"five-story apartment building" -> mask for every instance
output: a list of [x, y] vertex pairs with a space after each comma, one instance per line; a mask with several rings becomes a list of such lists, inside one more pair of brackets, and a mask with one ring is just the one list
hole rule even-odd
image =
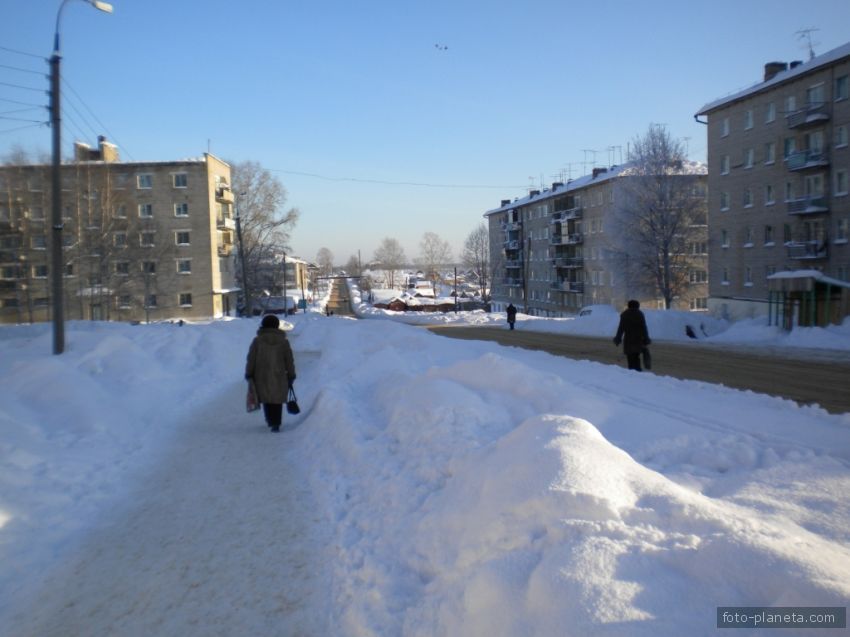
[[[194, 160], [121, 163], [115, 147], [101, 138], [97, 151], [78, 143], [75, 161], [61, 165], [63, 236], [63, 279], [65, 318], [73, 320], [156, 320], [176, 318], [203, 318], [235, 314], [237, 290], [233, 255], [235, 229], [229, 165], [209, 154]], [[50, 258], [51, 224], [51, 169], [49, 165], [0, 165], [0, 323], [47, 321], [51, 316]]]

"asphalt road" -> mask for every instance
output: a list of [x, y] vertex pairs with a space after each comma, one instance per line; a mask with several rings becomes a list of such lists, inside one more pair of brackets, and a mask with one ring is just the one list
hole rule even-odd
[[331, 294], [327, 304], [328, 309], [335, 315], [340, 316], [353, 316], [350, 303], [348, 289], [344, 279], [334, 279], [332, 282]]
[[[737, 348], [693, 343], [654, 342], [651, 346], [653, 373], [685, 379], [699, 380], [791, 399], [801, 404], [818, 404], [831, 413], [850, 413], [850, 354], [806, 352], [807, 357], [774, 350], [759, 351], [756, 347]], [[510, 331], [506, 328], [431, 326], [434, 333], [453, 338], [494, 341], [504, 345], [545, 351], [555, 355], [625, 366], [625, 358], [621, 347], [615, 347], [610, 339], [535, 332]]]

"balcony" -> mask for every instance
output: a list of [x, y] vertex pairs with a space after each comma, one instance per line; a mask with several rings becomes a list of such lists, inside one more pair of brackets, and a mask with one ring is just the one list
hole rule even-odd
[[581, 234], [573, 233], [575, 234], [555, 234], [550, 237], [550, 245], [575, 245], [583, 243], [583, 238]]
[[220, 244], [217, 249], [218, 253], [218, 256], [223, 257], [230, 257], [233, 253], [233, 244]]
[[217, 218], [217, 228], [219, 229], [236, 230], [236, 224], [234, 219], [227, 216], [219, 215]]
[[513, 277], [506, 277], [501, 279], [501, 284], [510, 287], [522, 287], [523, 283], [521, 279]]
[[825, 213], [829, 211], [828, 201], [826, 197], [822, 196], [817, 196], [810, 195], [803, 197], [790, 200], [786, 200], [787, 212], [793, 215], [804, 215]]
[[517, 259], [508, 259], [504, 261], [504, 267], [508, 269], [522, 268], [522, 262]]
[[829, 157], [827, 149], [819, 149], [815, 150], [806, 150], [793, 153], [787, 156], [785, 160], [788, 170], [794, 171], [815, 168], [824, 167], [829, 165]]
[[804, 108], [785, 115], [788, 128], [794, 128], [803, 127], [808, 125], [821, 123], [830, 120], [830, 115], [829, 108], [826, 103], [821, 102], [817, 103], [809, 104]]
[[551, 283], [551, 289], [573, 293], [583, 293], [584, 289], [584, 282], [562, 280], [564, 281], [556, 281]]
[[828, 244], [826, 240], [805, 240], [801, 241], [793, 241], [785, 243], [788, 253], [788, 258], [795, 260], [819, 260], [828, 258]]
[[515, 231], [520, 229], [521, 225], [518, 221], [509, 221], [501, 223], [501, 229], [506, 232]]
[[216, 201], [223, 203], [233, 204], [234, 200], [234, 196], [232, 190], [227, 186], [221, 186], [216, 189]]
[[519, 241], [517, 240], [508, 240], [504, 242], [504, 249], [507, 250], [515, 250], [519, 249]]
[[579, 207], [560, 211], [554, 213], [550, 223], [564, 223], [570, 220], [581, 219], [583, 215], [583, 209]]
[[559, 268], [575, 268], [579, 269], [583, 267], [584, 263], [584, 257], [556, 257], [552, 259], [554, 267]]

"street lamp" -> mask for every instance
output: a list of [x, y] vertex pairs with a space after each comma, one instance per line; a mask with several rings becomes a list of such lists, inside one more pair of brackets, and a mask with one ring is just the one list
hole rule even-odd
[[[64, 352], [64, 334], [63, 251], [63, 229], [61, 191], [61, 130], [60, 107], [60, 22], [63, 9], [70, 0], [63, 0], [57, 13], [53, 53], [50, 59], [50, 120], [52, 131], [52, 227], [51, 265], [50, 269], [53, 301], [53, 352], [56, 356]], [[111, 4], [97, 0], [83, 0], [100, 11], [111, 13], [113, 9]]]

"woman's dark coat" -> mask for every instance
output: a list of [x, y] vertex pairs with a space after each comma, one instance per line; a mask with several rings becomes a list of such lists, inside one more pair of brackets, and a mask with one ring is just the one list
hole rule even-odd
[[245, 373], [245, 378], [253, 378], [259, 403], [280, 404], [286, 402], [289, 385], [295, 380], [296, 376], [293, 353], [285, 332], [275, 328], [260, 328], [249, 349]]
[[650, 345], [650, 340], [644, 314], [640, 309], [629, 308], [621, 313], [618, 329], [614, 340], [618, 344], [622, 339], [624, 354], [629, 355], [640, 354], [645, 346]]

